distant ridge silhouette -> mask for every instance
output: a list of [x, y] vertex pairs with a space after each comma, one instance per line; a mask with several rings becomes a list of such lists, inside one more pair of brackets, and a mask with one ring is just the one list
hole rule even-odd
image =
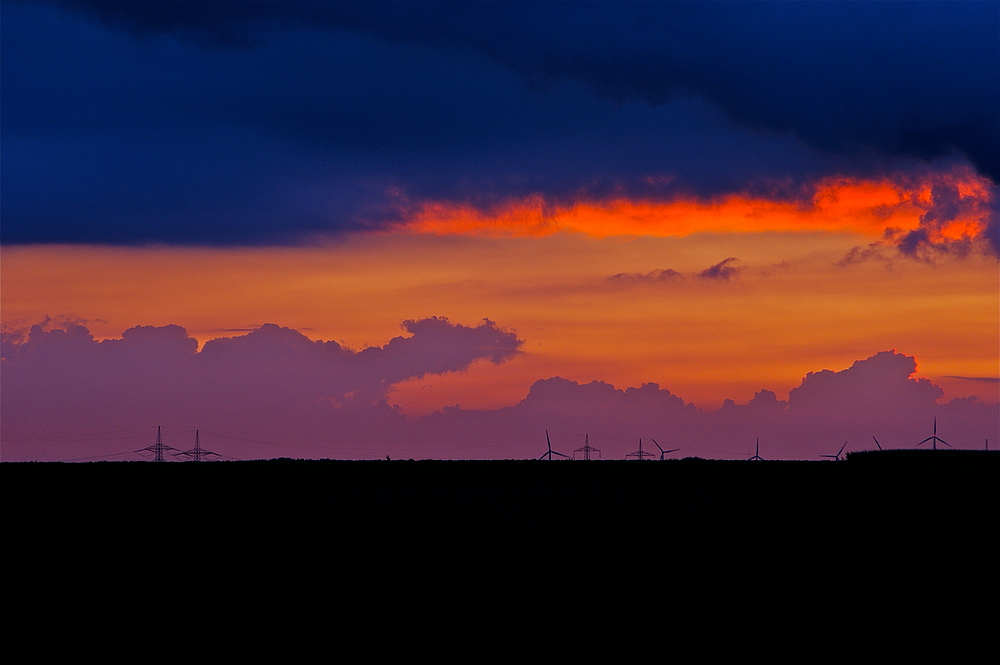
[[845, 453], [846, 460], [850, 462], [903, 464], [912, 463], [920, 465], [943, 465], [973, 463], [977, 465], [984, 463], [991, 465], [1000, 463], [1000, 450], [966, 449], [891, 449], [856, 451]]

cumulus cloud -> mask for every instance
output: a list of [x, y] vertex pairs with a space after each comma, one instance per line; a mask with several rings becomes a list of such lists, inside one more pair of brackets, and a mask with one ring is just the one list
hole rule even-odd
[[[939, 403], [944, 391], [928, 380], [916, 377], [916, 358], [893, 351], [885, 351], [855, 362], [848, 369], [811, 372], [789, 394], [788, 401], [780, 400], [772, 390], [762, 389], [745, 405], [729, 400], [716, 412], [697, 409], [667, 391], [646, 389], [646, 401], [628, 390], [617, 393], [609, 386], [581, 386], [561, 380], [554, 391], [547, 385], [516, 408], [531, 406], [534, 414], [547, 410], [549, 424], [587, 423], [592, 429], [613, 435], [626, 431], [640, 437], [645, 432], [661, 441], [667, 437], [686, 450], [681, 454], [712, 457], [724, 452], [737, 457], [759, 436], [763, 455], [775, 458], [811, 458], [828, 451], [823, 447], [849, 440], [848, 451], [869, 448], [873, 434], [887, 447], [909, 447], [924, 438], [934, 416], [955, 435], [963, 447], [976, 446], [982, 437], [996, 436], [995, 405], [985, 405], [974, 399]], [[628, 415], [621, 418], [594, 418], [601, 411]], [[570, 408], [578, 400], [580, 408]]]
[[501, 363], [515, 356], [522, 342], [515, 333], [486, 320], [474, 327], [450, 323], [445, 317], [404, 322], [407, 335], [394, 338], [383, 346], [351, 351], [332, 341], [310, 340], [297, 331], [269, 323], [243, 336], [209, 340], [201, 350], [181, 326], [138, 326], [125, 331], [121, 339], [97, 340], [81, 324], [48, 331], [36, 324], [23, 339], [5, 333], [2, 383], [5, 433], [66, 427], [85, 428], [89, 425], [117, 428], [124, 422], [210, 422], [223, 429], [249, 431], [287, 427], [294, 418], [313, 419], [307, 430], [323, 428], [322, 412], [348, 406], [360, 409], [385, 408], [385, 397], [393, 384], [415, 377], [465, 370], [478, 359]]
[[588, 412], [590, 418], [614, 414], [618, 417], [634, 417], [646, 411], [656, 411], [668, 413], [695, 409], [668, 390], [662, 389], [655, 383], [647, 383], [637, 388], [619, 389], [603, 381], [593, 381], [587, 384], [582, 384], [559, 377], [536, 381], [531, 387], [527, 396], [517, 407], [530, 411], [555, 411], [577, 415]]
[[74, 314], [67, 314], [54, 317], [46, 315], [40, 319], [30, 320], [26, 319], [5, 321], [0, 324], [0, 343], [5, 351], [23, 343], [27, 338], [29, 331], [36, 326], [45, 331], [54, 330], [67, 330], [74, 326], [86, 326], [92, 322], [97, 323], [106, 323], [106, 321], [95, 319], [89, 320]]
[[[556, 376], [536, 381], [519, 404], [493, 410], [464, 410], [455, 406], [424, 417], [404, 417], [386, 401], [393, 384], [411, 377], [462, 370], [477, 361], [503, 362], [517, 354], [522, 340], [488, 320], [476, 326], [455, 325], [440, 317], [404, 322], [405, 334], [381, 346], [354, 351], [333, 342], [311, 340], [292, 329], [267, 324], [245, 335], [208, 341], [202, 349], [178, 326], [130, 328], [119, 340], [96, 340], [83, 325], [47, 330], [35, 325], [23, 340], [7, 338], [0, 385], [4, 411], [2, 430], [5, 459], [66, 459], [98, 454], [103, 448], [71, 446], [65, 440], [89, 432], [109, 432], [160, 424], [243, 438], [211, 440], [211, 449], [231, 457], [290, 456], [361, 458], [392, 456], [454, 458], [537, 458], [544, 450], [544, 431], [549, 430], [556, 448], [568, 453], [582, 445], [586, 434], [606, 459], [621, 459], [636, 449], [637, 438], [655, 439], [664, 447], [681, 448], [677, 456], [745, 458], [758, 437], [764, 459], [814, 459], [849, 442], [847, 452], [870, 447], [873, 434], [885, 447], [910, 447], [926, 437], [936, 416], [941, 436], [957, 447], [979, 447], [985, 438], [1000, 440], [995, 405], [968, 398], [941, 403], [942, 388], [916, 376], [916, 358], [886, 350], [843, 369], [809, 372], [785, 400], [763, 387], [744, 405], [728, 399], [717, 411], [698, 408], [654, 382], [622, 389], [602, 381], [581, 383]], [[285, 447], [253, 447], [261, 441], [282, 443]]]
[[891, 351], [883, 351], [863, 361], [856, 361], [851, 367], [841, 371], [826, 370], [808, 373], [799, 386], [789, 392], [789, 410], [795, 412], [821, 412], [845, 417], [932, 410], [938, 399], [944, 395], [943, 390], [926, 379], [912, 378], [917, 369], [916, 358]]
[[636, 438], [655, 439], [664, 447], [681, 448], [677, 456], [747, 458], [759, 437], [764, 459], [814, 459], [839, 449], [847, 439], [847, 452], [874, 447], [873, 434], [887, 448], [911, 447], [927, 436], [935, 416], [941, 431], [948, 430], [961, 447], [978, 447], [984, 438], [997, 437], [996, 405], [986, 405], [973, 398], [940, 403], [943, 390], [926, 379], [916, 378], [916, 358], [887, 350], [855, 362], [847, 369], [810, 372], [784, 401], [773, 390], [761, 389], [744, 405], [728, 399], [719, 410], [700, 409], [652, 382], [624, 390], [602, 381], [580, 383], [558, 377], [536, 381], [520, 404], [493, 411], [447, 410], [410, 423], [419, 438], [460, 441], [474, 431], [476, 442], [495, 456], [511, 456], [511, 450], [521, 451], [524, 458], [545, 452], [544, 430], [549, 430], [555, 448], [566, 454], [583, 445], [585, 433], [606, 459], [622, 459], [636, 448]]

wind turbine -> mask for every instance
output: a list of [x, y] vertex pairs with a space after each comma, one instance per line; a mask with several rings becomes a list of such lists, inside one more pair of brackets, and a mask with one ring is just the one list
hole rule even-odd
[[846, 446], [848, 442], [846, 441], [836, 455], [822, 454], [821, 453], [820, 457], [832, 458], [836, 461], [842, 461], [840, 456]]
[[[653, 438], [652, 441], [657, 447], [660, 451], [660, 461], [663, 461], [665, 459], [665, 455], [680, 450], [679, 448], [677, 449], [664, 450]], [[640, 442], [641, 444], [641, 439]]]
[[639, 451], [632, 453], [626, 455], [626, 458], [631, 457], [636, 457], [639, 461], [643, 460], [647, 457], [653, 457], [656, 455], [654, 453], [648, 452], [642, 450], [642, 441], [640, 437], [639, 442]]
[[548, 449], [547, 453], [541, 455], [538, 459], [541, 460], [547, 458], [550, 462], [552, 459], [552, 455], [558, 455], [567, 459], [570, 459], [569, 456], [552, 450], [548, 432], [546, 429], [546, 438]]
[[936, 451], [936, 445], [938, 441], [949, 447], [953, 447], [942, 439], [938, 438], [936, 434], [936, 416], [934, 419], [933, 431], [933, 435], [925, 439], [916, 445], [919, 446], [928, 441], [932, 441], [932, 449]]
[[756, 440], [756, 445], [755, 454], [748, 459], [748, 461], [765, 461], [759, 455], [759, 437]]

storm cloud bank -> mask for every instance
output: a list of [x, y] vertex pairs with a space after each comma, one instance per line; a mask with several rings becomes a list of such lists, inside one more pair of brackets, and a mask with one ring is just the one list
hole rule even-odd
[[662, 104], [678, 96], [695, 94], [715, 104], [739, 122], [776, 131], [790, 131], [818, 149], [851, 150], [865, 145], [888, 153], [930, 158], [960, 151], [995, 181], [1000, 180], [1000, 157], [994, 148], [1000, 143], [1000, 81], [986, 62], [997, 60], [1000, 21], [992, 3], [813, 3], [578, 3], [544, 2], [482, 3], [313, 2], [251, 3], [108, 2], [100, 0], [65, 4], [137, 35], [168, 34], [209, 47], [255, 48], [265, 44], [270, 32], [297, 27], [372, 35], [380, 39], [478, 53], [521, 74], [532, 86], [547, 86], [563, 79], [583, 82], [596, 96], [617, 101]]
[[[393, 226], [423, 200], [462, 203], [486, 210], [538, 195], [551, 206], [621, 197], [655, 200], [745, 192], [788, 200], [808, 200], [812, 183], [832, 175], [892, 177], [968, 164], [995, 184], [1000, 180], [1000, 23], [994, 3], [561, 3], [71, 2], [4, 4], [2, 51], [4, 242], [167, 243], [233, 245], [306, 242], [318, 235]], [[920, 234], [902, 240], [904, 249], [921, 246]]]

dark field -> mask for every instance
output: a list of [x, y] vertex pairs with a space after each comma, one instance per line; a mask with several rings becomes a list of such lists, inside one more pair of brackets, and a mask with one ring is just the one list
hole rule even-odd
[[523, 461], [465, 462], [423, 461], [363, 462], [278, 460], [254, 462], [178, 463], [2, 464], [7, 608], [17, 608], [12, 617], [49, 625], [81, 622], [95, 629], [176, 631], [195, 624], [218, 630], [295, 625], [342, 635], [469, 629], [516, 634], [551, 630], [626, 631], [633, 622], [653, 634], [686, 626], [721, 631], [767, 629], [849, 615], [854, 631], [878, 633], [888, 621], [967, 620], [984, 607], [994, 607], [998, 586], [997, 548], [1000, 519], [1000, 454], [966, 451], [908, 455], [853, 455], [845, 462], [741, 462], [703, 461], [558, 463]]

